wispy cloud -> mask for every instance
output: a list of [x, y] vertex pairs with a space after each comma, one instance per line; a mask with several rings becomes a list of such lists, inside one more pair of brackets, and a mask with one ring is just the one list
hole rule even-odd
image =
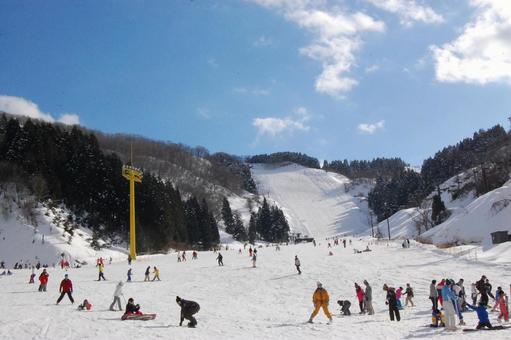
[[196, 111], [199, 116], [204, 119], [208, 120], [212, 118], [212, 115], [209, 109], [210, 108], [204, 107], [198, 107]]
[[261, 36], [257, 38], [252, 44], [254, 47], [258, 47], [259, 48], [271, 46], [273, 43], [272, 39], [265, 36]]
[[405, 26], [411, 26], [416, 22], [421, 22], [429, 24], [440, 23], [444, 22], [444, 18], [432, 8], [428, 6], [419, 4], [419, 2], [415, 0], [363, 0], [366, 2], [370, 3], [376, 7], [395, 14], [399, 16], [401, 24]]
[[305, 107], [300, 107], [295, 110], [293, 115], [282, 118], [274, 117], [255, 118], [251, 124], [256, 128], [258, 138], [262, 136], [274, 137], [286, 134], [291, 134], [296, 131], [301, 131], [306, 132], [311, 129], [307, 122], [312, 118], [310, 113]]
[[380, 68], [380, 66], [376, 64], [372, 64], [374, 65], [371, 65], [365, 68], [365, 73], [368, 74], [373, 73], [379, 70]]
[[208, 65], [214, 68], [218, 68], [219, 66], [219, 65], [215, 58], [208, 58], [207, 61]]
[[373, 134], [379, 130], [383, 129], [385, 126], [385, 122], [386, 121], [382, 120], [375, 123], [363, 123], [359, 124], [357, 128], [360, 133], [365, 134]]
[[313, 41], [307, 46], [300, 49], [300, 53], [321, 63], [323, 68], [322, 72], [317, 78], [315, 84], [316, 91], [335, 97], [342, 97], [343, 93], [349, 91], [358, 84], [357, 80], [348, 75], [354, 66], [357, 53], [362, 46], [360, 34], [367, 31], [380, 32], [385, 31], [385, 24], [381, 21], [376, 20], [364, 13], [360, 12], [349, 13], [334, 5], [330, 6], [326, 1], [320, 0], [250, 0], [269, 9], [275, 11], [300, 27], [306, 29], [312, 33]]
[[76, 114], [63, 114], [56, 120], [50, 113], [46, 113], [40, 110], [37, 104], [31, 101], [21, 97], [2, 95], [0, 95], [0, 110], [10, 114], [24, 116], [49, 122], [58, 122], [69, 125], [80, 125], [79, 116]]
[[511, 83], [511, 0], [472, 0], [470, 4], [476, 8], [476, 14], [473, 18], [463, 29], [461, 34], [453, 41], [440, 46], [435, 45], [431, 47], [435, 64], [436, 79], [441, 82], [459, 82], [479, 84], [483, 85], [488, 83], [497, 82]]
[[233, 90], [234, 93], [247, 95], [262, 96], [266, 96], [270, 95], [270, 91], [266, 89], [256, 88], [238, 87]]

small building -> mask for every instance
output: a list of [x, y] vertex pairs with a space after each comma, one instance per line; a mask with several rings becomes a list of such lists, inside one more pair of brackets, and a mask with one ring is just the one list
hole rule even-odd
[[506, 242], [510, 240], [510, 235], [508, 235], [508, 231], [498, 231], [491, 233], [492, 240], [492, 244], [498, 244]]

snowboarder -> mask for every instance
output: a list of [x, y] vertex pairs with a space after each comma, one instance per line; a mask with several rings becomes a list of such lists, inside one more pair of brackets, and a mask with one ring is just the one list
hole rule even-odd
[[181, 308], [180, 318], [180, 322], [179, 324], [181, 327], [184, 320], [185, 319], [189, 321], [188, 326], [188, 327], [193, 328], [197, 325], [197, 320], [192, 316], [195, 314], [199, 312], [200, 308], [199, 304], [197, 302], [181, 299], [178, 295], [176, 298], [176, 302]]
[[476, 329], [480, 329], [484, 328], [493, 329], [493, 327], [490, 322], [489, 320], [488, 313], [486, 309], [486, 303], [485, 305], [483, 301], [480, 301], [478, 307], [472, 305], [467, 303], [467, 306], [473, 310], [476, 311], [478, 318], [479, 321], [477, 327], [476, 325]]
[[123, 286], [123, 282], [121, 281], [119, 281], [114, 292], [114, 299], [109, 308], [110, 311], [114, 311], [114, 307], [116, 302], [120, 311], [122, 311], [122, 309], [120, 297], [121, 296], [123, 295], [123, 290], [122, 292]]
[[436, 280], [432, 280], [430, 286], [430, 290], [429, 299], [431, 300], [432, 304], [432, 310], [433, 312], [438, 309], [438, 292], [436, 289]]
[[98, 263], [98, 280], [96, 281], [101, 281], [101, 279], [106, 280], [104, 276], [104, 266], [101, 262], [99, 265]]
[[87, 299], [83, 299], [85, 300], [78, 306], [78, 310], [81, 310], [79, 311], [86, 309], [88, 311], [90, 311], [92, 309], [92, 305]]
[[149, 265], [146, 269], [145, 274], [144, 282], [149, 281], [150, 281], [149, 274], [150, 276], [150, 267]]
[[390, 287], [386, 284], [383, 285], [383, 290], [387, 292], [385, 305], [388, 305], [389, 311], [390, 320], [393, 321], [396, 319], [396, 321], [400, 321], [400, 315], [399, 310], [397, 304], [397, 300], [396, 293], [393, 287]]
[[257, 257], [255, 253], [254, 253], [252, 257], [252, 267], [255, 268], [256, 268], [256, 263]]
[[301, 265], [300, 260], [299, 260], [297, 255], [295, 255], [295, 265], [299, 275], [301, 274], [300, 265]]
[[152, 281], [155, 281], [157, 279], [159, 281], [161, 281], [159, 276], [159, 272], [160, 273], [158, 268], [155, 265], [153, 268], [153, 272], [154, 276]]
[[359, 314], [365, 314], [364, 301], [364, 296], [365, 296], [364, 292], [360, 286], [356, 283], [355, 282], [355, 287], [357, 299], [359, 303], [359, 306], [360, 310]]
[[346, 300], [339, 300], [336, 302], [340, 305], [341, 309], [341, 313], [345, 316], [350, 316], [351, 314], [350, 310], [349, 309], [351, 305], [350, 301]]
[[328, 309], [329, 300], [329, 296], [327, 291], [323, 287], [321, 282], [317, 282], [317, 288], [313, 294], [313, 298], [314, 310], [310, 317], [308, 321], [309, 323], [313, 323], [314, 317], [318, 314], [320, 309], [322, 308], [325, 314], [329, 320], [329, 324], [333, 322], [331, 314]]
[[131, 279], [132, 273], [132, 268], [129, 268], [127, 274], [127, 282], [131, 282], [133, 280]]
[[372, 288], [369, 284], [367, 280], [364, 280], [363, 282], [366, 287], [365, 290], [364, 298], [365, 298], [364, 302], [366, 311], [367, 311], [368, 315], [372, 315], [374, 314], [374, 310], [372, 304]]
[[74, 304], [74, 300], [72, 296], [73, 290], [72, 281], [68, 278], [68, 274], [65, 274], [65, 276], [60, 285], [59, 291], [61, 294], [56, 303], [58, 305], [65, 295], [67, 294], [69, 299], [70, 300], [72, 304]]
[[404, 295], [406, 295], [405, 306], [408, 306], [409, 301], [410, 302], [412, 307], [414, 307], [414, 304], [412, 299], [414, 296], [413, 290], [408, 282], [406, 285], [406, 289]]
[[223, 262], [223, 257], [221, 253], [219, 252], [217, 257], [216, 259], [218, 263], [219, 266], [223, 266], [224, 265]]
[[42, 273], [40, 274], [39, 279], [40, 283], [38, 291], [41, 292], [46, 292], [47, 285], [48, 281], [49, 275], [46, 270], [47, 269], [43, 269]]
[[445, 285], [442, 289], [442, 293], [443, 305], [445, 313], [445, 331], [453, 331], [457, 329], [455, 323], [455, 311], [454, 307], [456, 297], [454, 293], [451, 288], [453, 283], [449, 279], [445, 281]]

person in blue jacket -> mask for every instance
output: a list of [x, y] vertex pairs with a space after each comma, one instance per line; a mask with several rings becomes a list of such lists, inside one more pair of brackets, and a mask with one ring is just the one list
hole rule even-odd
[[452, 331], [456, 330], [455, 307], [455, 302], [457, 298], [455, 294], [452, 289], [453, 280], [446, 280], [445, 285], [442, 289], [441, 293], [443, 301], [443, 305], [445, 314], [445, 331]]
[[467, 306], [473, 310], [476, 311], [479, 321], [478, 325], [477, 325], [476, 329], [481, 329], [485, 327], [489, 329], [493, 329], [494, 328], [491, 324], [489, 320], [488, 313], [485, 306], [484, 301], [483, 301], [479, 303], [478, 307], [471, 305], [467, 303]]

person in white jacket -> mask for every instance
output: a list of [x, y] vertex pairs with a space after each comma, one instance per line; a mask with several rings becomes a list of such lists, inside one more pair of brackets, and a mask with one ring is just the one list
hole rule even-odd
[[116, 287], [114, 294], [114, 299], [109, 309], [112, 311], [114, 311], [114, 306], [116, 302], [120, 311], [122, 311], [123, 310], [121, 304], [120, 296], [124, 295], [123, 294], [122, 290], [123, 288], [123, 282], [121, 281], [120, 280]]

